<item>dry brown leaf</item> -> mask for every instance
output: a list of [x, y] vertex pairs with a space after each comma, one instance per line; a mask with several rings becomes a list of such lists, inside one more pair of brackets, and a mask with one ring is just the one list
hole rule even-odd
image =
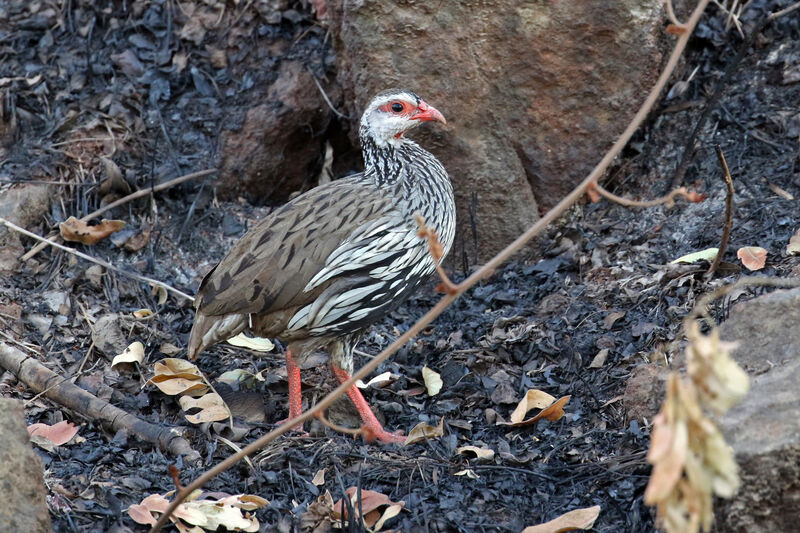
[[626, 313], [623, 311], [613, 311], [608, 314], [604, 319], [603, 325], [604, 329], [610, 330], [613, 326], [615, 322], [624, 317]]
[[800, 255], [800, 229], [798, 229], [796, 233], [792, 235], [787, 246], [786, 251], [787, 255]]
[[[555, 400], [551, 395], [535, 389], [529, 391], [512, 414], [510, 422], [497, 422], [497, 425], [522, 426], [532, 424], [543, 418], [552, 422], [561, 418], [564, 413], [563, 407], [569, 400], [571, 396], [565, 396]], [[535, 408], [541, 408], [544, 404], [543, 410], [532, 418], [522, 420], [526, 414], [528, 410]], [[550, 404], [545, 404], [549, 399], [553, 399]]]
[[[384, 494], [374, 491], [362, 489], [360, 492], [361, 509], [363, 513], [363, 523], [374, 532], [380, 531], [386, 521], [395, 516], [403, 509], [405, 501], [393, 502]], [[359, 493], [356, 487], [349, 487], [345, 492], [353, 508], [358, 512]], [[341, 499], [333, 505], [332, 517], [337, 521], [346, 521], [348, 517], [343, 516], [343, 503]]]
[[737, 256], [748, 270], [752, 271], [756, 271], [765, 267], [767, 252], [763, 247], [751, 246], [749, 247], [741, 247], [737, 252]]
[[493, 459], [495, 454], [494, 450], [487, 448], [480, 447], [468, 445], [457, 448], [456, 453], [460, 454], [464, 454], [469, 453], [474, 454], [477, 461], [489, 461]]
[[325, 484], [325, 473], [326, 469], [319, 469], [312, 480], [312, 484], [316, 486], [321, 486]]
[[77, 434], [78, 429], [73, 423], [66, 421], [62, 421], [52, 425], [41, 423], [33, 424], [27, 427], [28, 432], [31, 437], [36, 436], [45, 439], [56, 446], [64, 445], [70, 441]]
[[429, 396], [434, 396], [439, 393], [443, 385], [443, 383], [438, 373], [430, 369], [426, 365], [422, 369], [422, 374], [426, 389]]
[[[181, 396], [178, 401], [185, 412], [185, 416], [188, 421], [194, 424], [199, 424], [218, 421], [226, 419], [231, 416], [230, 411], [222, 398], [216, 393], [210, 393], [197, 398], [186, 396]], [[191, 414], [188, 412], [197, 410]]]
[[437, 426], [435, 427], [423, 422], [416, 425], [410, 432], [404, 443], [406, 445], [411, 444], [432, 438], [444, 436], [443, 427], [444, 419], [442, 418]]
[[99, 224], [91, 226], [80, 220], [74, 217], [69, 217], [66, 221], [59, 224], [59, 228], [61, 236], [65, 241], [78, 242], [88, 245], [93, 245], [115, 232], [120, 230], [125, 226], [125, 222], [121, 220], [111, 220], [103, 219]]
[[142, 343], [138, 341], [135, 341], [128, 346], [122, 353], [115, 356], [112, 361], [111, 366], [113, 368], [117, 365], [125, 363], [142, 363], [144, 358], [144, 347]]
[[562, 515], [557, 518], [546, 523], [525, 528], [522, 533], [560, 533], [582, 529], [585, 530], [591, 528], [599, 515], [601, 509], [599, 505], [594, 507], [573, 510]]
[[147, 382], [157, 386], [164, 394], [173, 395], [189, 393], [195, 395], [202, 395], [208, 390], [208, 386], [205, 384], [203, 376], [199, 369], [192, 363], [184, 359], [172, 358], [166, 358], [159, 361], [154, 364], [154, 376]]
[[606, 360], [609, 353], [609, 349], [603, 349], [598, 352], [590, 363], [589, 368], [601, 368], [604, 364]]
[[535, 408], [542, 409], [551, 405], [556, 400], [554, 396], [537, 389], [532, 389], [527, 391], [525, 397], [520, 401], [518, 405], [512, 413], [510, 419], [512, 423], [518, 423], [522, 421], [528, 411]]
[[481, 477], [475, 473], [472, 469], [465, 469], [453, 474], [456, 476], [463, 476], [467, 477], [471, 479], [478, 479]]
[[[228, 530], [251, 532], [259, 532], [259, 524], [257, 519], [248, 513], [243, 515], [242, 510], [250, 511], [270, 504], [267, 500], [255, 495], [238, 495], [225, 497], [219, 500], [207, 499], [197, 499], [202, 491], [196, 491], [175, 509], [170, 519], [180, 531], [194, 532], [200, 530], [215, 531], [222, 527]], [[130, 517], [139, 524], [155, 525], [155, 517], [152, 513], [163, 513], [171, 503], [163, 496], [158, 493], [145, 497], [140, 504], [131, 505], [127, 510]], [[191, 529], [186, 524], [197, 527]]]

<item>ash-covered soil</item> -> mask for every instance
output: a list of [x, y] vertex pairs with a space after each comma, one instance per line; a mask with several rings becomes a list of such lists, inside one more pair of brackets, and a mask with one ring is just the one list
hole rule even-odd
[[[634, 210], [605, 202], [575, 206], [540, 239], [536, 256], [519, 257], [458, 300], [421, 335], [378, 369], [400, 376], [386, 388], [366, 390], [367, 400], [385, 417], [387, 428], [408, 430], [422, 420], [434, 425], [444, 418], [445, 437], [405, 447], [367, 444], [313, 424], [308, 436], [288, 435], [208, 484], [208, 491], [257, 494], [272, 502], [257, 513], [264, 531], [300, 531], [303, 515], [326, 489], [337, 501], [351, 485], [381, 492], [406, 506], [387, 526], [402, 531], [518, 531], [579, 507], [601, 506], [594, 531], [652, 532], [653, 516], [642, 500], [647, 478], [648, 419], [628, 420], [622, 398], [627, 378], [639, 363], [670, 358], [681, 339], [681, 320], [700, 294], [745, 275], [800, 275], [800, 259], [784, 253], [790, 237], [800, 227], [800, 16], [795, 13], [769, 24], [728, 80], [721, 73], [743, 43], [735, 27], [725, 28], [726, 15], [711, 7], [691, 44], [681, 76], [684, 81], [697, 69], [684, 91], [662, 102], [610, 174], [607, 186], [625, 197], [648, 199], [667, 191], [687, 138], [718, 82], [727, 86], [699, 137], [696, 155], [682, 183], [708, 195], [702, 203]], [[0, 161], [0, 193], [22, 182], [58, 181], [41, 234], [69, 215], [82, 216], [102, 205], [104, 171], [99, 155], [110, 155], [129, 174], [130, 186], [142, 187], [213, 165], [215, 140], [224, 118], [218, 111], [223, 94], [204, 85], [230, 83], [207, 72], [171, 71], [157, 59], [171, 24], [158, 2], [133, 2], [126, 9], [115, 3], [106, 10], [77, 1], [70, 17], [41, 3], [9, 3], [15, 26], [0, 35], [4, 56], [0, 77], [24, 76], [14, 83], [16, 107], [27, 121]], [[130, 413], [156, 424], [189, 427], [175, 400], [144, 384], [168, 344], [183, 348], [194, 316], [189, 303], [171, 295], [162, 305], [147, 285], [93, 266], [59, 251], [46, 250], [0, 281], [2, 339], [26, 348], [48, 367]], [[175, 463], [185, 483], [234, 452], [211, 427], [193, 427], [186, 433], [203, 462], [189, 465], [121, 432], [114, 435], [83, 417], [27, 390], [7, 373], [0, 377], [0, 394], [25, 400], [28, 423], [68, 420], [81, 424], [82, 443], [41, 451], [55, 531], [100, 532], [123, 526], [142, 532], [123, 510], [150, 494], [174, 489], [168, 466]], [[271, 208], [217, 200], [212, 183], [191, 183], [118, 208], [105, 216], [126, 220], [134, 245], [122, 238], [76, 248], [126, 269], [164, 281], [190, 294], [234, 240]], [[234, 403], [264, 405], [263, 423], [236, 422], [248, 429], [237, 444], [249, 443], [287, 415], [285, 370], [280, 352], [261, 356], [225, 345], [202, 353], [197, 365], [212, 378], [236, 367], [268, 376], [250, 391], [223, 391]], [[252, 16], [252, 38], [289, 40], [286, 53], [321, 68], [330, 51], [325, 36], [303, 5], [288, 5], [283, 17]], [[736, 191], [731, 241], [721, 269], [710, 281], [704, 275], [708, 265], [669, 265], [671, 259], [720, 244], [726, 191], [713, 147], [719, 143], [728, 159]], [[117, 312], [126, 341], [143, 341], [148, 362], [138, 370], [117, 372], [92, 338], [92, 323]], [[358, 350], [375, 355], [437, 301], [433, 283], [369, 331]], [[571, 398], [560, 421], [515, 428], [502, 425], [528, 388]], [[152, 83], [133, 83], [102, 70], [131, 43], [153, 61], [138, 59]], [[308, 406], [334, 386], [330, 374], [322, 363], [304, 372], [304, 400]], [[760, 246], [768, 250], [767, 267], [757, 273], [743, 271], [735, 252], [741, 246]], [[745, 32], [766, 13], [790, 3], [752, 1], [741, 18]], [[434, 398], [421, 391], [423, 365], [439, 372], [444, 383]], [[485, 463], [455, 451], [464, 444], [492, 448], [495, 458]], [[450, 267], [456, 281], [474, 268], [457, 258]], [[103, 131], [115, 132], [118, 143], [85, 140]], [[329, 415], [343, 425], [353, 417], [346, 406]], [[154, 316], [135, 320], [133, 310], [152, 309]], [[323, 486], [310, 482], [321, 468], [327, 470]], [[266, 80], [277, 66], [261, 65]], [[724, 316], [727, 301], [715, 311]]]

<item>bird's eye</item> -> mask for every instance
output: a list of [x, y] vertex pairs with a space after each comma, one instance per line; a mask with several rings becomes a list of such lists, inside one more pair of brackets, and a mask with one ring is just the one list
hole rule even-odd
[[403, 111], [404, 107], [401, 103], [397, 102], [396, 102], [391, 105], [391, 107], [392, 111], [396, 113]]

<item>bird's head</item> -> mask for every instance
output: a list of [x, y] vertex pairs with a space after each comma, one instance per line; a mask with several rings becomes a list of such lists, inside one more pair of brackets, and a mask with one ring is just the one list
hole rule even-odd
[[424, 121], [436, 121], [446, 124], [446, 120], [438, 110], [428, 104], [413, 92], [401, 89], [389, 89], [378, 94], [374, 97], [362, 115], [361, 124], [361, 130], [372, 137], [378, 145], [383, 145], [395, 143], [402, 139], [403, 134]]

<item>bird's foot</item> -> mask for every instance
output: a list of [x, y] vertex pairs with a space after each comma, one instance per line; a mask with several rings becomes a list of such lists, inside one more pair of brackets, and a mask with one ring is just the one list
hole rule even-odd
[[396, 432], [389, 432], [379, 425], [375, 427], [371, 425], [364, 425], [361, 429], [362, 434], [367, 442], [371, 442], [375, 440], [388, 444], [391, 443], [404, 443], [407, 437], [400, 431]]
[[[304, 430], [303, 424], [298, 424], [292, 427], [290, 431], [297, 433], [299, 433], [299, 436], [309, 436], [308, 432]], [[275, 422], [276, 426], [280, 426], [286, 423], [291, 421], [294, 417], [288, 417]]]

